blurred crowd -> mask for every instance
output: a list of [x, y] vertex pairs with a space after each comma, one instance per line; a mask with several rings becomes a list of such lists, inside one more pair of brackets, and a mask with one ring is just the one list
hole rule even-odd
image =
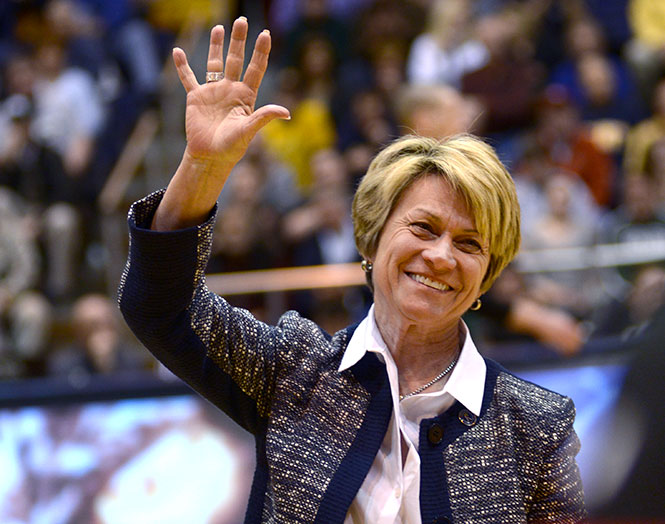
[[[514, 175], [522, 208], [523, 250], [582, 248], [600, 244], [665, 243], [665, 3], [641, 0], [277, 0], [258, 2], [147, 0], [9, 0], [0, 6], [0, 378], [101, 373], [140, 368], [158, 368], [121, 326], [111, 290], [117, 285], [107, 267], [127, 245], [108, 245], [103, 236], [98, 199], [138, 119], [147, 111], [159, 111], [163, 120], [183, 117], [181, 106], [173, 107], [164, 95], [178, 79], [166, 73], [172, 45], [186, 32], [206, 39], [209, 25], [245, 13], [254, 32], [269, 26], [273, 39], [272, 61], [259, 99], [288, 106], [293, 120], [270, 122], [233, 174], [221, 198], [209, 273], [358, 261], [350, 218], [350, 204], [355, 186], [378, 149], [400, 134], [415, 133], [439, 137], [467, 131], [486, 137]], [[492, 358], [570, 357], [587, 351], [593, 340], [627, 337], [645, 328], [665, 297], [665, 264], [653, 262], [629, 266], [524, 272], [510, 266], [468, 321]], [[280, 305], [295, 308], [332, 331], [362, 317], [371, 299], [365, 289], [349, 288], [281, 295]], [[270, 321], [275, 300], [270, 294], [233, 297], [231, 301]], [[124, 204], [142, 195], [129, 187]]]

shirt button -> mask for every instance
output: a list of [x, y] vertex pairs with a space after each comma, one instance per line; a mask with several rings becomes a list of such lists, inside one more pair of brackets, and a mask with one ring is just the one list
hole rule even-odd
[[394, 495], [396, 499], [399, 499], [401, 495], [401, 491], [399, 487], [396, 487], [394, 491]]
[[465, 425], [471, 427], [475, 425], [477, 421], [477, 417], [473, 413], [466, 409], [461, 409], [458, 415], [459, 420]]
[[443, 429], [440, 425], [435, 423], [429, 428], [428, 433], [428, 439], [430, 443], [435, 445], [440, 443], [443, 438], [443, 433], [444, 435]]

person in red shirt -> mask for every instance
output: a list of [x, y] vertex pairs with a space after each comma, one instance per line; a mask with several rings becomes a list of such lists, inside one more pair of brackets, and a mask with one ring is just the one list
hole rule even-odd
[[598, 147], [593, 141], [587, 129], [581, 121], [576, 107], [572, 104], [567, 90], [561, 85], [551, 85], [546, 88], [537, 105], [534, 135], [537, 142], [543, 149], [552, 165], [577, 174], [588, 186], [597, 204], [602, 207], [607, 208], [611, 206], [613, 198], [615, 169], [612, 158]]

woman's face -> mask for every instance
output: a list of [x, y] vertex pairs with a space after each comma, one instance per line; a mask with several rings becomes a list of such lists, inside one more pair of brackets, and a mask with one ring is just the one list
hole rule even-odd
[[381, 233], [377, 250], [372, 260], [375, 309], [377, 321], [403, 325], [416, 324], [424, 328], [443, 329], [456, 329], [459, 318], [479, 296], [480, 287], [489, 264], [489, 245], [476, 230], [474, 221], [463, 198], [453, 190], [445, 179], [437, 175], [427, 175], [413, 183], [403, 194], [390, 215]]

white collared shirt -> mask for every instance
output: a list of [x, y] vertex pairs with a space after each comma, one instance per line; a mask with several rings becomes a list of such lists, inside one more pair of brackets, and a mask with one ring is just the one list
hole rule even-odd
[[[386, 365], [393, 402], [393, 412], [386, 435], [370, 469], [347, 513], [345, 524], [421, 524], [419, 503], [420, 487], [420, 457], [418, 453], [419, 425], [421, 420], [435, 417], [449, 408], [457, 400], [476, 416], [480, 416], [486, 373], [486, 365], [476, 348], [463, 321], [466, 336], [458, 361], [450, 375], [446, 377], [423, 393], [399, 400], [398, 371], [391, 354], [384, 342], [376, 324], [373, 305], [367, 316], [356, 329], [348, 345], [339, 367], [340, 372], [346, 370], [361, 360], [367, 351], [374, 352]], [[402, 461], [402, 446], [407, 460]]]

